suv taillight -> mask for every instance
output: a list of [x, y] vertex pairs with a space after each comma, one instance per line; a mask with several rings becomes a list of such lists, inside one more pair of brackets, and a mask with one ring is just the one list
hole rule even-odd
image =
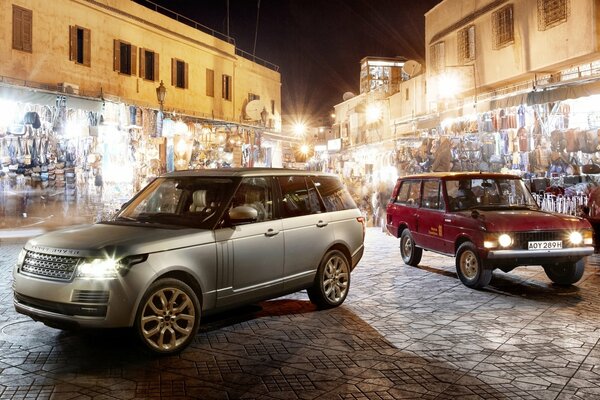
[[361, 216], [362, 217], [357, 217], [357, 220], [360, 224], [361, 222], [362, 227], [363, 239], [364, 240], [366, 232], [366, 229], [365, 218]]

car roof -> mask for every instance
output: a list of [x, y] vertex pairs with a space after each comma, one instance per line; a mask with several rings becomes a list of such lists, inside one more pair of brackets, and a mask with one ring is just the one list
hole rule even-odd
[[182, 176], [199, 177], [241, 177], [264, 176], [287, 176], [291, 175], [304, 176], [324, 176], [337, 177], [336, 175], [322, 172], [284, 168], [264, 168], [230, 168], [208, 169], [178, 171], [164, 174], [160, 176], [167, 177], [178, 177]]
[[473, 179], [482, 178], [505, 179], [522, 179], [518, 175], [507, 173], [483, 172], [477, 171], [479, 172], [438, 172], [424, 173], [404, 176], [399, 178], [399, 180], [410, 179], [457, 179], [466, 178]]

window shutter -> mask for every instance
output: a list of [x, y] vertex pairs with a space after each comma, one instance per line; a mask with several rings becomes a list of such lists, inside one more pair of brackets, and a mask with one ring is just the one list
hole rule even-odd
[[84, 50], [83, 58], [83, 62], [85, 66], [91, 66], [91, 33], [90, 29], [84, 29], [83, 32], [84, 43], [83, 46]]
[[176, 59], [172, 58], [171, 69], [171, 85], [176, 86], [177, 80], [177, 63]]
[[158, 81], [159, 79], [159, 54], [155, 52], [154, 55], [154, 74], [153, 79], [154, 81]]
[[22, 16], [23, 26], [23, 50], [30, 52], [32, 51], [32, 11], [28, 10], [23, 10]]
[[186, 90], [189, 86], [189, 65], [188, 63], [184, 63], [184, 79], [185, 81], [183, 86]]
[[13, 48], [19, 50], [23, 50], [22, 45], [22, 35], [21, 35], [23, 23], [22, 20], [21, 10], [13, 5]]
[[75, 26], [69, 26], [69, 60], [73, 61], [77, 59], [77, 27]]
[[133, 45], [130, 45], [131, 53], [131, 72], [130, 70], [131, 75], [135, 76], [136, 75], [137, 67], [137, 47]]
[[114, 50], [113, 54], [114, 58], [113, 67], [115, 71], [120, 71], [120, 41], [116, 39], [114, 41]]
[[214, 97], [214, 71], [210, 69], [206, 69], [206, 95], [210, 97]]
[[145, 64], [146, 51], [144, 48], [140, 48], [139, 55], [139, 77], [144, 78], [145, 78], [145, 72], [146, 62]]

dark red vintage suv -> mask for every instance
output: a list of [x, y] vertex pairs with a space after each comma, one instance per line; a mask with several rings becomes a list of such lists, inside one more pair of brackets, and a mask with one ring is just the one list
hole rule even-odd
[[540, 210], [528, 189], [520, 177], [508, 174], [471, 172], [447, 172], [415, 175], [403, 177], [398, 180], [387, 208], [387, 230], [396, 237], [400, 238], [400, 253], [405, 264], [415, 266], [419, 264], [424, 249], [456, 257], [456, 270], [461, 281], [468, 287], [481, 288], [489, 284], [494, 269], [498, 268], [506, 272], [523, 265], [541, 265], [550, 279], [557, 284], [570, 285], [581, 279], [584, 271], [584, 257], [593, 254], [593, 233], [589, 222], [582, 218]]

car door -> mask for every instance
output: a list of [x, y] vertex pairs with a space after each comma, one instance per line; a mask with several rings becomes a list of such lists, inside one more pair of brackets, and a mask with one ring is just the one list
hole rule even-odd
[[284, 238], [282, 230], [282, 222], [274, 211], [274, 204], [273, 179], [269, 177], [252, 177], [243, 179], [234, 195], [230, 209], [240, 206], [251, 207], [257, 210], [257, 219], [250, 222], [221, 228], [216, 230], [217, 249], [219, 260], [219, 268], [217, 302], [217, 307], [246, 302], [265, 297], [281, 292], [283, 287], [284, 245]]
[[388, 206], [388, 224], [396, 228], [403, 225], [407, 226], [413, 236], [415, 243], [420, 245], [421, 241], [419, 237], [418, 226], [418, 208], [420, 200], [421, 179], [407, 179], [402, 181], [396, 195]]
[[285, 260], [284, 265], [285, 289], [307, 285], [313, 281], [315, 272], [318, 267], [322, 257], [327, 249], [334, 241], [334, 228], [330, 224], [330, 215], [325, 212], [325, 208], [312, 181], [304, 176], [296, 176], [292, 175], [278, 177], [278, 181], [281, 192], [281, 211], [285, 242]]
[[444, 236], [445, 216], [445, 205], [442, 191], [440, 181], [436, 179], [423, 180], [421, 205], [418, 211], [418, 231], [419, 243], [424, 248], [440, 252], [447, 252], [448, 243]]

